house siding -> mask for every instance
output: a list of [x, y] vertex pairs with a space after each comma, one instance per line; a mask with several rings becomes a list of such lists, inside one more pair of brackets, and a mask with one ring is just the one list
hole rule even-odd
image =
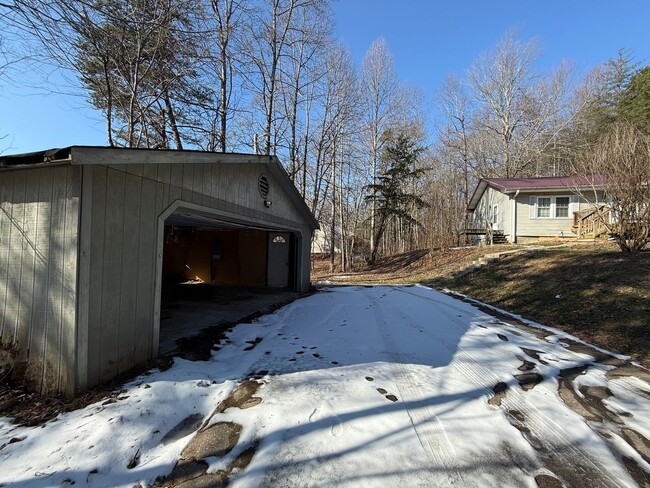
[[3, 312], [0, 318], [0, 335], [3, 346], [11, 346], [16, 355], [16, 368], [24, 367], [27, 379], [44, 393], [71, 392], [75, 389], [77, 260], [81, 169], [68, 166], [53, 166], [0, 172], [0, 308]]
[[481, 198], [474, 212], [473, 219], [477, 226], [484, 227], [486, 222], [492, 220], [492, 209], [494, 205], [498, 205], [498, 224], [495, 229], [503, 232], [505, 236], [510, 236], [512, 225], [511, 221], [512, 211], [511, 213], [512, 205], [511, 200], [509, 196], [498, 191], [488, 186]]
[[[572, 231], [573, 219], [573, 215], [570, 208], [569, 218], [530, 218], [530, 196], [541, 197], [566, 196], [571, 197], [575, 193], [567, 192], [555, 191], [551, 192], [521, 193], [516, 197], [517, 218], [517, 235], [521, 237], [554, 237], [558, 236], [567, 237], [576, 237]], [[579, 210], [586, 209], [594, 202], [599, 201], [603, 202], [602, 192], [600, 192], [597, 200], [593, 193], [580, 198], [579, 205]]]
[[[82, 295], [84, 315], [80, 320], [80, 334], [84, 348], [78, 371], [81, 385], [90, 386], [100, 383], [156, 355], [158, 346], [159, 298], [155, 296], [156, 283], [159, 278], [158, 259], [162, 252], [160, 222], [173, 207], [202, 209], [214, 216], [231, 216], [262, 225], [295, 230], [301, 251], [298, 288], [303, 292], [309, 288], [310, 252], [310, 227], [263, 163], [230, 164], [180, 163], [111, 164], [86, 164], [83, 168], [86, 173], [84, 180], [91, 202], [88, 206], [91, 217], [82, 231], [82, 247], [89, 250], [88, 258], [81, 257], [82, 276], [91, 275]], [[264, 173], [272, 184], [268, 199], [272, 201], [272, 208], [266, 209], [258, 190], [258, 179]], [[90, 152], [83, 157], [90, 163], [95, 160]]]

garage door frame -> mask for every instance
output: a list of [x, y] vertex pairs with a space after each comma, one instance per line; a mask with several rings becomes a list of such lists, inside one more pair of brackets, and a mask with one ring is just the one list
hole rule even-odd
[[153, 316], [152, 351], [154, 357], [158, 357], [160, 326], [163, 259], [164, 235], [165, 222], [172, 214], [181, 211], [197, 218], [210, 219], [240, 225], [244, 227], [253, 227], [264, 230], [275, 231], [284, 231], [293, 233], [298, 242], [296, 243], [294, 256], [295, 268], [294, 272], [297, 278], [302, 272], [303, 260], [301, 243], [305, 237], [301, 229], [290, 225], [279, 224], [269, 221], [234, 213], [181, 200], [176, 200], [159, 215], [157, 223], [157, 231], [155, 255], [154, 305]]

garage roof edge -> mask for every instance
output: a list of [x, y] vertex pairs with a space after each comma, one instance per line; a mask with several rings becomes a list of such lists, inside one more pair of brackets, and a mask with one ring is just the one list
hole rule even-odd
[[266, 164], [278, 182], [289, 198], [306, 220], [312, 230], [319, 228], [318, 223], [277, 157], [275, 156], [240, 153], [223, 153], [195, 150], [175, 150], [140, 148], [127, 148], [96, 146], [70, 146], [63, 148], [57, 148], [28, 153], [0, 156], [0, 170], [14, 170], [48, 166], [54, 164], [93, 165], [91, 164], [172, 164], [182, 162], [236, 164]]
[[300, 211], [310, 224], [312, 231], [320, 227], [316, 219], [304, 200], [291, 180], [288, 174], [276, 156], [271, 156], [270, 167], [272, 172], [289, 197], [296, 205]]

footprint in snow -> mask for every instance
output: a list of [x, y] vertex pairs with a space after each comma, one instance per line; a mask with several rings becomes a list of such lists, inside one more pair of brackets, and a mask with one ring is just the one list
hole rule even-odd
[[381, 394], [385, 396], [385, 398], [393, 402], [397, 402], [399, 400], [398, 399], [395, 395], [391, 394], [388, 394], [387, 390], [386, 390], [383, 388], [377, 388], [377, 391]]
[[508, 414], [515, 419], [520, 422], [524, 422], [525, 421], [525, 417], [524, 414], [517, 410], [510, 410], [509, 409]]
[[509, 341], [508, 337], [502, 334], [497, 334], [498, 338], [503, 341]]

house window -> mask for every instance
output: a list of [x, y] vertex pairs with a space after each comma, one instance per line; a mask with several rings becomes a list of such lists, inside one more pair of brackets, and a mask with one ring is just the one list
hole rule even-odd
[[565, 219], [571, 218], [574, 212], [578, 210], [579, 206], [579, 198], [576, 196], [531, 196], [529, 199], [529, 219], [542, 218]]
[[547, 218], [551, 217], [551, 197], [539, 197], [537, 200], [537, 218]]
[[498, 206], [496, 205], [494, 205], [492, 211], [492, 223], [495, 228], [498, 224]]
[[564, 218], [569, 217], [569, 213], [570, 197], [556, 197], [555, 202], [555, 218]]

